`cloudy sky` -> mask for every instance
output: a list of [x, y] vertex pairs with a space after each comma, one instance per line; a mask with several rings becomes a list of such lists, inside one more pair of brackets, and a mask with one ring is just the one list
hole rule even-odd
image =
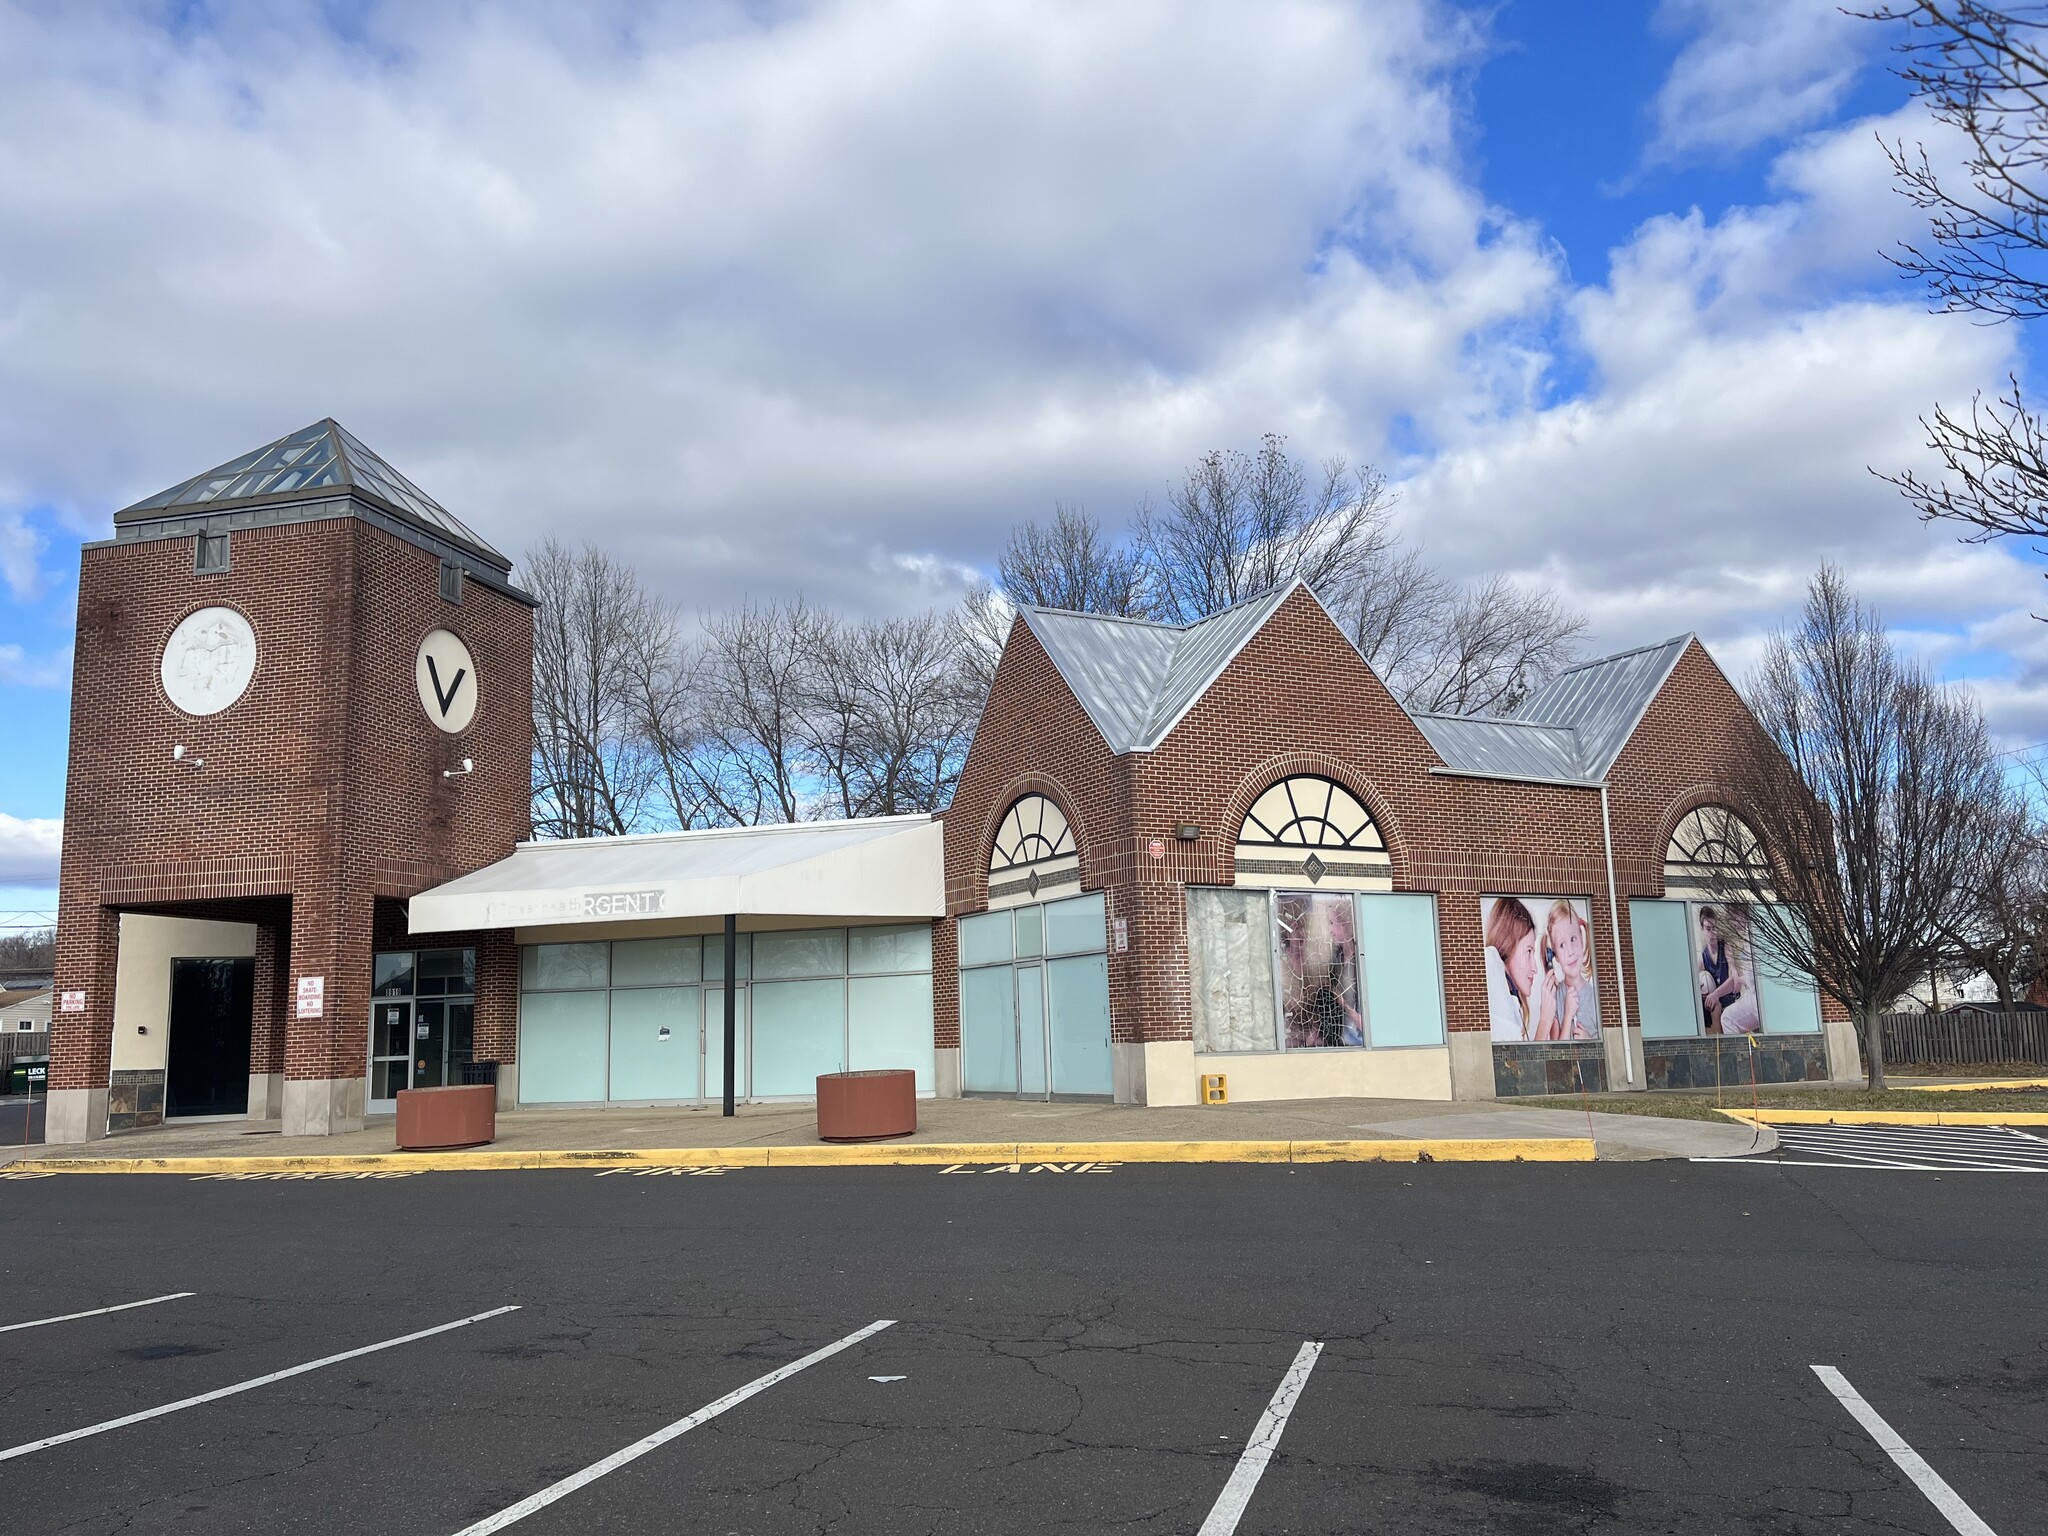
[[1400, 485], [1407, 531], [1455, 574], [1509, 572], [1561, 588], [1610, 649], [1696, 628], [1738, 676], [1819, 560], [1836, 559], [1945, 675], [1974, 680], [2011, 745], [2048, 741], [2048, 627], [2035, 552], [1966, 546], [1920, 523], [1868, 470], [1920, 462], [1919, 413], [2025, 370], [2023, 332], [1934, 317], [1880, 257], [1917, 219], [1891, 188], [1879, 140], [1935, 141], [1885, 67], [1892, 34], [1819, 0], [1259, 0], [911, 0], [533, 4], [0, 1], [0, 687], [12, 740], [0, 763], [0, 906], [48, 902], [61, 804], [77, 549], [124, 503], [332, 414], [512, 555], [551, 529], [631, 551], [652, 582], [692, 606], [799, 591], [850, 610], [900, 611], [951, 600], [1021, 520], [1067, 497], [1114, 521], [1201, 451], [1284, 431], [1299, 451], [1377, 463]]

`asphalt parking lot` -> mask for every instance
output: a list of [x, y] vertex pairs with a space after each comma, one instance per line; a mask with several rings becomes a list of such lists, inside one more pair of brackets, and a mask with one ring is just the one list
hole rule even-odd
[[736, 1532], [1601, 1532], [2039, 1531], [2048, 1491], [2048, 1247], [2036, 1180], [1959, 1172], [1659, 1163], [1610, 1165], [1107, 1166], [456, 1174], [317, 1179], [96, 1176], [0, 1178], [0, 1520], [10, 1532]]

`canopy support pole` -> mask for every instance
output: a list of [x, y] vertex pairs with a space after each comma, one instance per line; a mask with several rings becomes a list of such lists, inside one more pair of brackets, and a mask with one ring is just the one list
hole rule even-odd
[[727, 914], [724, 920], [723, 947], [723, 1115], [730, 1118], [735, 1114], [737, 993], [737, 914]]

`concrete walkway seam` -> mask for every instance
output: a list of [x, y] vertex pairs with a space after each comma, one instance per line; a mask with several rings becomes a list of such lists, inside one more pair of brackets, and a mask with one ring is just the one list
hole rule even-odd
[[25, 1159], [7, 1166], [14, 1174], [178, 1174], [433, 1171], [495, 1171], [664, 1166], [744, 1168], [775, 1167], [990, 1165], [1093, 1162], [1305, 1164], [1343, 1162], [1594, 1162], [1596, 1144], [1586, 1137], [1517, 1139], [1053, 1142], [1037, 1143], [873, 1144], [663, 1149], [402, 1152], [369, 1154], [124, 1158]]

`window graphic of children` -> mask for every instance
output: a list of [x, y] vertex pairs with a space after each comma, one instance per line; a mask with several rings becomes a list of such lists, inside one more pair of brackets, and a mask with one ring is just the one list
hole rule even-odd
[[1598, 995], [1590, 949], [1589, 923], [1570, 899], [1559, 899], [1551, 906], [1545, 926], [1547, 1008], [1543, 1010], [1549, 1033], [1537, 1038], [1561, 1040], [1591, 1040], [1599, 1037]]

